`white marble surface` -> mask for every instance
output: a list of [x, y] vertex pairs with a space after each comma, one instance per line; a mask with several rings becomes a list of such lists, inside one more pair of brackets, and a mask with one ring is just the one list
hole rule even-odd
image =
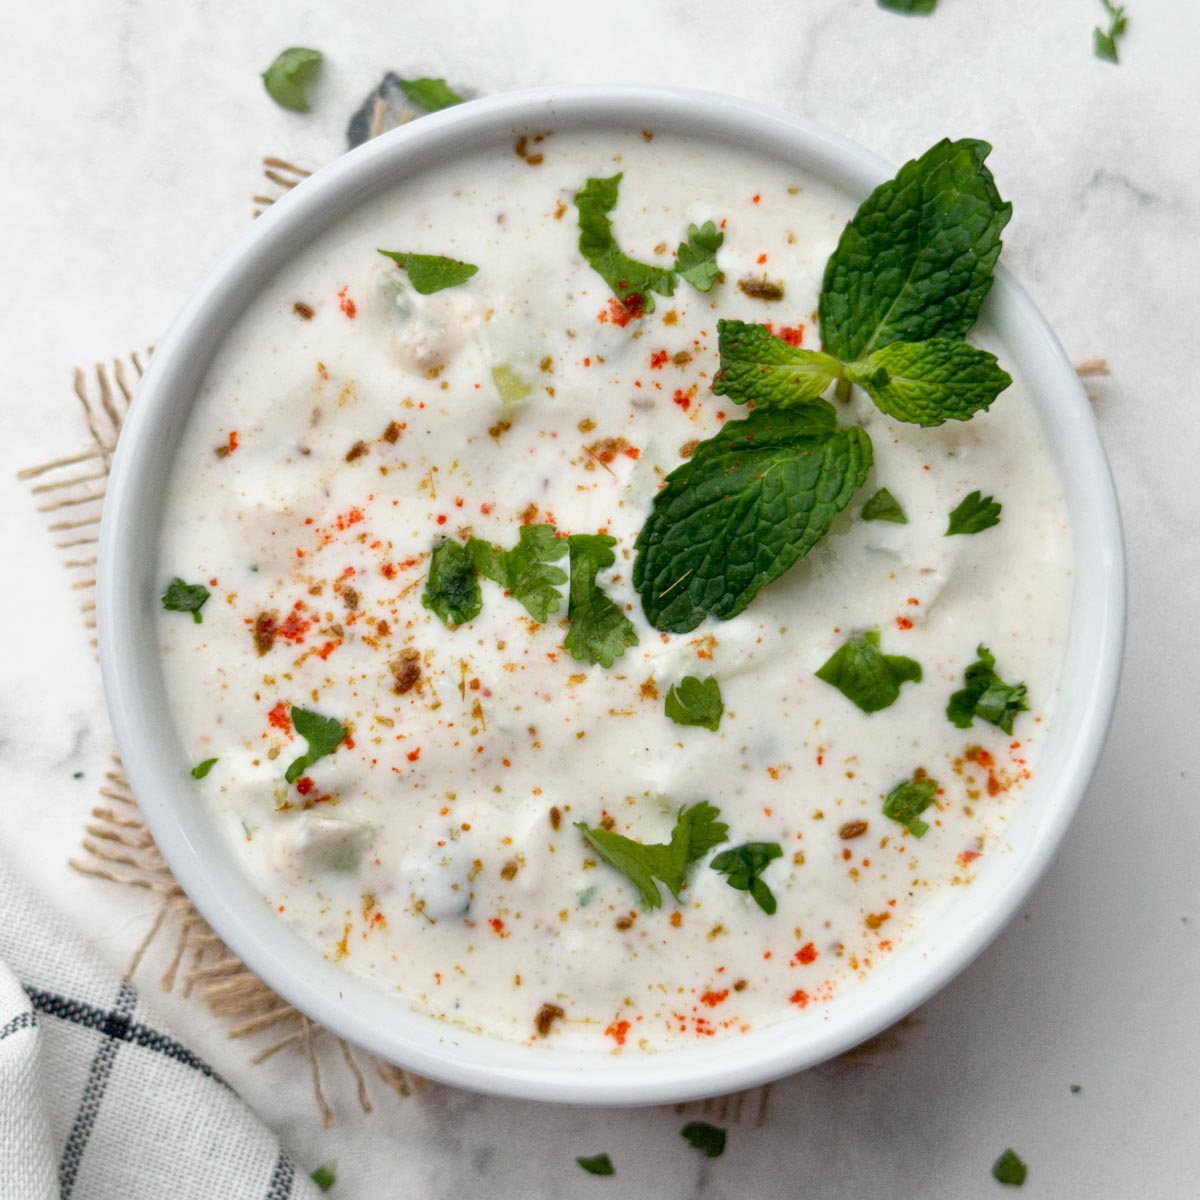
[[[146, 929], [148, 900], [66, 871], [109, 748], [97, 674], [63, 573], [17, 470], [83, 441], [69, 369], [155, 341], [191, 287], [247, 225], [261, 155], [274, 152], [315, 167], [340, 152], [347, 115], [385, 69], [440, 76], [484, 94], [540, 83], [658, 81], [717, 89], [776, 103], [821, 121], [898, 163], [944, 135], [987, 137], [1002, 190], [1016, 205], [1004, 256], [1038, 301], [1074, 359], [1105, 355], [1114, 369], [1095, 406], [1121, 494], [1129, 552], [1130, 627], [1122, 699], [1101, 768], [1061, 854], [1017, 921], [960, 979], [920, 1010], [893, 1050], [858, 1066], [828, 1065], [776, 1086], [765, 1126], [735, 1125], [725, 1158], [709, 1164], [678, 1138], [680, 1118], [669, 1110], [598, 1112], [521, 1105], [442, 1090], [400, 1102], [382, 1093], [371, 1117], [356, 1114], [351, 1093], [329, 1073], [339, 1124], [323, 1130], [294, 1060], [255, 1067], [193, 1003], [165, 996], [166, 1016], [279, 1129], [304, 1164], [339, 1159], [341, 1197], [563, 1197], [970, 1197], [1000, 1194], [989, 1165], [1010, 1144], [1030, 1163], [1027, 1197], [1193, 1197], [1200, 1193], [1200, 900], [1198, 541], [1200, 408], [1189, 345], [1200, 322], [1200, 154], [1198, 148], [1200, 9], [1176, 0], [1129, 0], [1131, 24], [1117, 69], [1091, 57], [1099, 0], [945, 0], [931, 19], [907, 19], [879, 11], [872, 0], [776, 0], [742, 8], [721, 0], [653, 0], [360, 3], [98, 0], [9, 1], [0, 89], [0, 145], [4, 150], [0, 424], [0, 504], [8, 553], [0, 602], [0, 844], [116, 965]], [[310, 116], [287, 114], [266, 99], [257, 76], [282, 46], [299, 43], [323, 48], [329, 60]], [[613, 1155], [617, 1177], [583, 1177], [572, 1158], [602, 1150]]]

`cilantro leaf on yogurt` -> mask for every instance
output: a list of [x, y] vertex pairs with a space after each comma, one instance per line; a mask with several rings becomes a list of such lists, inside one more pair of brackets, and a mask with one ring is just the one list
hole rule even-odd
[[701, 1151], [709, 1158], [717, 1158], [723, 1154], [726, 1144], [726, 1130], [703, 1121], [694, 1121], [684, 1125], [680, 1133], [693, 1147]]
[[315, 712], [292, 706], [290, 715], [295, 732], [309, 743], [307, 751], [290, 764], [285, 773], [285, 780], [289, 783], [295, 783], [317, 760], [335, 753], [347, 735], [348, 729], [335, 718], [324, 717]]
[[603, 1153], [593, 1156], [585, 1156], [577, 1157], [575, 1161], [587, 1173], [597, 1176], [611, 1176], [615, 1174], [615, 1169], [607, 1153]]
[[908, 524], [907, 517], [901, 505], [886, 488], [881, 488], [866, 501], [860, 514], [861, 519], [865, 521], [881, 521], [902, 524]]
[[689, 224], [687, 238], [678, 247], [675, 266], [676, 274], [702, 293], [708, 293], [720, 278], [721, 273], [716, 260], [716, 254], [724, 240], [724, 235], [711, 220], [698, 227], [694, 224]]
[[281, 52], [262, 75], [264, 86], [269, 95], [281, 106], [292, 111], [307, 112], [310, 107], [306, 89], [315, 79], [319, 72], [323, 57], [320, 51], [302, 47], [290, 47]]
[[899, 783], [887, 794], [882, 811], [884, 816], [901, 824], [919, 840], [928, 831], [929, 825], [920, 819], [922, 813], [933, 803], [939, 785], [935, 779], [923, 776]]
[[616, 560], [612, 549], [617, 539], [605, 534], [574, 534], [568, 539], [570, 554], [570, 573], [567, 617], [570, 624], [563, 646], [577, 660], [608, 667], [638, 640], [633, 626], [618, 604], [605, 594], [596, 581], [598, 573], [613, 566]]
[[755, 408], [744, 421], [728, 422], [714, 437], [698, 444], [691, 458], [672, 471], [654, 500], [652, 511], [637, 539], [632, 579], [648, 620], [661, 631], [689, 633], [708, 615], [727, 620], [744, 610], [761, 588], [779, 578], [824, 536], [836, 514], [846, 507], [873, 465], [869, 436], [859, 427], [840, 428], [832, 405], [820, 402], [778, 410]]
[[633, 316], [654, 311], [653, 292], [668, 298], [674, 294], [675, 275], [672, 269], [643, 263], [629, 257], [618, 247], [608, 214], [616, 207], [623, 172], [608, 178], [589, 178], [573, 199], [578, 212], [579, 251], [590, 266], [600, 274], [619, 301]]
[[991, 149], [985, 141], [966, 139], [939, 142], [919, 158], [906, 163], [894, 178], [876, 188], [849, 222], [826, 266], [819, 304], [820, 331], [827, 352], [844, 362], [854, 362], [893, 342], [920, 342], [938, 338], [961, 339], [972, 326], [992, 282], [992, 272], [1001, 249], [1001, 232], [1011, 216], [1011, 205], [1002, 201], [984, 161]]
[[950, 514], [945, 536], [977, 534], [1000, 523], [1002, 505], [990, 496], [984, 497], [978, 489], [966, 496]]
[[208, 775], [212, 768], [220, 759], [213, 757], [202, 761], [195, 765], [190, 771], [191, 777], [198, 780], [204, 778]]
[[482, 598], [471, 556], [466, 547], [452, 539], [441, 539], [433, 549], [422, 599], [423, 606], [433, 612], [448, 626], [453, 627], [467, 623], [479, 615], [482, 608]]
[[843, 366], [838, 360], [824, 353], [791, 346], [787, 341], [772, 334], [764, 325], [721, 319], [718, 323], [718, 344], [720, 367], [711, 387], [714, 393], [727, 396], [737, 404], [752, 402], [758, 407], [784, 408], [811, 403], [819, 399], [832, 383], [843, 376]]
[[378, 249], [379, 253], [391, 259], [406, 273], [413, 287], [419, 294], [427, 295], [461, 285], [478, 272], [478, 266], [445, 256]]
[[678, 902], [690, 866], [727, 838], [728, 825], [718, 820], [719, 810], [706, 801], [679, 809], [669, 843], [644, 844], [599, 827], [590, 827], [584, 822], [574, 823], [594, 850], [611, 866], [626, 877], [638, 891], [647, 909], [661, 908], [662, 898], [655, 880], [662, 881]]
[[443, 78], [427, 78], [423, 77], [413, 80], [397, 79], [397, 85], [409, 101], [430, 112], [436, 111], [463, 103], [465, 99], [450, 89]]
[[977, 646], [977, 661], [968, 666], [964, 673], [964, 687], [952, 694], [946, 710], [947, 717], [956, 727], [964, 729], [972, 726], [974, 717], [978, 717], [1012, 735], [1015, 716], [1020, 712], [1029, 710], [1025, 683], [1007, 684], [995, 673], [995, 658], [985, 645]]
[[939, 425], [950, 419], [967, 421], [978, 411], [985, 410], [1013, 381], [1000, 366], [995, 356], [959, 340], [935, 338], [922, 342], [893, 341], [871, 352], [865, 359], [845, 365], [845, 377], [864, 387], [880, 411], [897, 419], [927, 427]]
[[202, 623], [201, 609], [211, 595], [208, 588], [201, 584], [188, 584], [177, 576], [168, 585], [161, 598], [163, 610], [190, 613], [195, 623]]
[[749, 843], [723, 851], [716, 855], [710, 863], [711, 868], [726, 876], [728, 885], [737, 890], [747, 891], [762, 911], [768, 915], [774, 915], [777, 909], [777, 902], [771, 890], [761, 878], [761, 874], [771, 861], [782, 857], [782, 850], [778, 843]]
[[1010, 1147], [994, 1163], [992, 1169], [992, 1176], [1000, 1183], [1007, 1186], [1019, 1187], [1024, 1185], [1027, 1175], [1027, 1166]]
[[561, 596], [558, 588], [569, 579], [563, 568], [551, 564], [568, 553], [569, 540], [556, 537], [554, 525], [537, 524], [520, 527], [517, 545], [507, 551], [472, 536], [466, 547], [471, 566], [480, 574], [500, 585], [522, 604], [533, 619], [543, 624], [561, 605]]
[[917, 661], [904, 656], [884, 654], [880, 649], [881, 635], [876, 629], [849, 638], [815, 673], [818, 678], [836, 688], [864, 712], [869, 714], [887, 708], [898, 699], [902, 682], [921, 682], [922, 670]]
[[724, 708], [718, 681], [715, 676], [709, 676], [702, 680], [693, 676], [685, 676], [671, 687], [666, 696], [664, 706], [665, 715], [676, 724], [687, 726], [701, 726], [715, 732], [719, 727]]

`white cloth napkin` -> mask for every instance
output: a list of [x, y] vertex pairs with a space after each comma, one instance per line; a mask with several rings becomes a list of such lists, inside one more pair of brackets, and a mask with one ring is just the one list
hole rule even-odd
[[103, 966], [63, 924], [20, 884], [9, 865], [0, 857], [0, 1200], [276, 1200], [314, 1200], [318, 1191], [238, 1096], [202, 1061], [153, 1022], [133, 986]]

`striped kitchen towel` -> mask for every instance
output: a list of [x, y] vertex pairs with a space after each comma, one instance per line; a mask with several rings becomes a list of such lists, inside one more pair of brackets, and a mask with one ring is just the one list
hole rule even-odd
[[0, 857], [0, 1200], [202, 1200], [312, 1200], [318, 1193], [276, 1139], [212, 1069], [152, 1021], [134, 987], [101, 965], [83, 944], [19, 882], [9, 865]]

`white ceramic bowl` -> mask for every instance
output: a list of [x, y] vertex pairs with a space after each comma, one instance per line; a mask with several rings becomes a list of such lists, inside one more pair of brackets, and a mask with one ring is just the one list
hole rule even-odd
[[596, 87], [530, 91], [487, 99], [431, 115], [377, 139], [322, 169], [271, 208], [195, 292], [155, 354], [120, 440], [108, 488], [101, 539], [99, 582], [100, 649], [109, 709], [129, 780], [158, 845], [187, 894], [231, 950], [286, 1000], [348, 1040], [423, 1075], [479, 1091], [575, 1103], [630, 1104], [675, 1101], [727, 1092], [806, 1068], [855, 1045], [908, 1013], [964, 968], [1013, 916], [1047, 866], [1090, 779], [1107, 730], [1118, 681], [1124, 622], [1123, 547], [1111, 478], [1085, 395], [1060, 346], [1026, 293], [1001, 267], [982, 320], [1032, 393], [1066, 494], [1075, 545], [1075, 580], [1059, 707], [1044, 746], [1039, 779], [1006, 831], [1014, 850], [987, 860], [975, 883], [884, 966], [834, 1000], [823, 1015], [803, 1013], [752, 1033], [651, 1056], [590, 1056], [509, 1044], [456, 1029], [411, 1011], [368, 983], [333, 966], [274, 915], [241, 871], [189, 786], [188, 761], [173, 725], [155, 638], [155, 614], [161, 589], [156, 554], [170, 465], [202, 376], [225, 333], [265, 281], [314, 235], [378, 191], [435, 163], [526, 130], [609, 125], [694, 135], [779, 156], [859, 199], [894, 172], [872, 154], [798, 117], [721, 96], [663, 89]]

